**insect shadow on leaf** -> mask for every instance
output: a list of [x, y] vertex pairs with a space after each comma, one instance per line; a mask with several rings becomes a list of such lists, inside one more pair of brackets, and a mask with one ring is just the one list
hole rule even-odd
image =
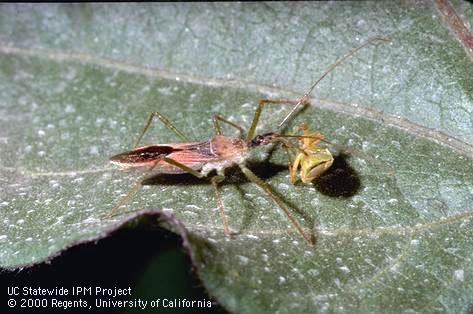
[[[144, 180], [142, 184], [145, 185], [166, 185], [171, 186], [208, 185], [208, 181], [197, 178], [190, 174], [171, 174], [159, 173]], [[270, 162], [265, 160], [249, 163], [249, 166], [253, 168], [256, 175], [265, 180], [275, 176], [281, 172], [287, 171], [287, 166]], [[229, 185], [246, 183], [250, 182], [237, 167], [232, 167], [226, 171], [228, 171], [226, 180], [220, 183], [221, 186]]]
[[318, 178], [313, 183], [316, 189], [322, 194], [333, 197], [351, 197], [357, 194], [361, 187], [361, 180], [359, 175], [355, 169], [351, 167], [348, 161], [350, 157], [347, 153], [341, 153], [337, 156], [335, 156], [334, 161], [331, 167]]

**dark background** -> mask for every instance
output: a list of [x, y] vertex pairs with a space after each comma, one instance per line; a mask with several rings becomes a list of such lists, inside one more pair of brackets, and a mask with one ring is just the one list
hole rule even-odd
[[[127, 288], [131, 286], [132, 296], [118, 297], [114, 300], [131, 300], [138, 298], [149, 301], [145, 311], [138, 308], [112, 309], [98, 309], [103, 313], [227, 313], [214, 301], [211, 308], [151, 308], [149, 304], [151, 300], [161, 299], [212, 300], [206, 292], [192, 267], [189, 257], [182, 247], [180, 237], [157, 226], [157, 217], [147, 217], [131, 224], [113, 233], [109, 237], [95, 242], [79, 245], [65, 251], [61, 255], [46, 263], [39, 264], [22, 270], [10, 271], [1, 271], [0, 276], [1, 302], [0, 313], [27, 312], [40, 312], [36, 309], [18, 309], [19, 297], [15, 297], [18, 303], [14, 310], [10, 309], [7, 305], [7, 301], [10, 297], [7, 293], [7, 286], [52, 288], [57, 287], [64, 287], [71, 291], [74, 286], [113, 288]], [[90, 312], [90, 310], [78, 309], [53, 309], [49, 307], [43, 312]], [[89, 304], [94, 304], [95, 296], [91, 297], [66, 296], [66, 300], [76, 300], [81, 298]], [[40, 298], [54, 298], [49, 296]]]

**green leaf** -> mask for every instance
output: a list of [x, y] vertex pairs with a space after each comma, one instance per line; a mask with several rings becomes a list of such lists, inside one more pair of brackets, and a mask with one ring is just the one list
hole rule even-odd
[[[426, 2], [398, 4], [364, 2], [360, 3], [163, 4], [91, 5], [0, 5], [0, 140], [2, 147], [0, 154], [0, 267], [19, 268], [46, 260], [74, 244], [103, 237], [131, 219], [146, 213], [160, 213], [167, 227], [181, 234], [207, 291], [232, 312], [469, 312], [472, 303], [473, 201], [473, 88], [471, 59], [434, 4]], [[327, 77], [312, 94], [312, 105], [294, 119], [289, 130], [305, 121], [333, 142], [349, 149], [339, 156], [332, 170], [315, 185], [290, 185], [284, 151], [259, 148], [250, 156], [249, 167], [273, 187], [294, 209], [294, 215], [305, 228], [313, 228], [318, 241], [314, 247], [307, 246], [282, 212], [265, 193], [246, 180], [238, 170], [229, 170], [221, 191], [230, 227], [240, 233], [231, 240], [225, 238], [210, 182], [185, 175], [153, 177], [112, 220], [104, 217], [145, 170], [138, 169], [122, 172], [108, 165], [108, 157], [131, 148], [151, 111], [161, 111], [196, 141], [213, 137], [212, 114], [217, 113], [248, 128], [259, 98], [299, 98], [315, 79], [338, 58], [372, 36], [388, 37], [392, 43], [367, 47]], [[264, 110], [258, 132], [271, 131], [289, 110], [289, 106], [270, 106]], [[179, 140], [163, 125], [155, 122], [144, 143], [171, 143]], [[471, 5], [461, 3], [461, 13], [471, 20]], [[236, 135], [233, 129], [224, 129], [226, 135]]]

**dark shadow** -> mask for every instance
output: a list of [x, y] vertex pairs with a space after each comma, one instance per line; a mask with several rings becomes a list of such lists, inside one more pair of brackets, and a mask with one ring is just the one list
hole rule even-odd
[[[177, 186], [200, 185], [210, 185], [209, 178], [214, 174], [210, 174], [209, 177], [200, 179], [190, 174], [157, 174], [157, 175], [147, 179], [143, 183], [143, 185], [158, 185]], [[219, 184], [220, 186], [231, 185], [236, 185], [239, 193], [256, 210], [249, 212], [245, 212], [244, 215], [240, 232], [248, 228], [251, 220], [254, 216], [254, 212], [258, 210], [252, 205], [252, 200], [246, 197], [239, 186], [240, 184], [250, 182], [244, 175], [238, 167], [227, 168], [225, 173], [226, 177], [224, 181]], [[276, 175], [281, 172], [286, 171], [287, 173], [287, 165], [278, 164], [268, 161], [259, 161], [257, 162], [248, 163], [248, 168], [264, 181]], [[307, 212], [301, 209], [295, 204], [289, 201], [274, 188], [273, 190], [294, 212], [303, 217], [307, 225], [311, 226], [314, 220]], [[267, 197], [270, 198], [266, 193], [260, 190], [261, 193]]]
[[316, 189], [322, 194], [333, 197], [350, 197], [357, 194], [361, 187], [361, 182], [359, 174], [348, 164], [349, 155], [341, 153], [333, 159], [334, 161], [330, 169], [317, 179], [313, 183]]
[[[3, 292], [1, 308], [3, 313], [13, 313], [17, 310], [22, 313], [32, 312], [18, 306], [13, 309], [7, 307], [7, 299], [15, 298], [19, 302], [20, 298], [7, 295], [7, 287], [59, 288], [64, 287], [70, 292], [66, 297], [40, 295], [27, 297], [33, 299], [46, 299], [76, 300], [81, 299], [93, 305], [98, 296], [86, 294], [78, 296], [71, 296], [73, 287], [131, 288], [131, 296], [104, 297], [101, 299], [128, 300], [140, 299], [148, 301], [148, 306], [144, 311], [133, 308], [96, 308], [92, 305], [92, 311], [75, 308], [53, 308], [49, 306], [45, 308], [35, 308], [33, 312], [46, 313], [90, 312], [95, 314], [94, 308], [104, 313], [156, 313], [156, 309], [149, 306], [150, 301], [159, 298], [197, 300], [213, 300], [206, 292], [195, 272], [191, 271], [193, 267], [190, 259], [182, 247], [182, 238], [159, 227], [156, 215], [142, 217], [129, 223], [126, 227], [119, 229], [106, 238], [93, 242], [78, 245], [63, 251], [61, 255], [51, 260], [20, 271], [1, 271], [0, 276], [0, 287]], [[215, 302], [211, 308], [158, 308], [160, 313], [227, 313]]]
[[[208, 178], [199, 179], [189, 174], [158, 174], [146, 180], [142, 183], [145, 185], [160, 185], [177, 186], [200, 185], [211, 185]], [[287, 165], [278, 164], [267, 161], [258, 162], [248, 163], [248, 167], [260, 178], [265, 181], [283, 171], [287, 171]], [[252, 200], [246, 197], [239, 186], [240, 184], [250, 182], [237, 166], [232, 168], [226, 169], [226, 179], [220, 183], [221, 186], [230, 185], [236, 185], [238, 191], [245, 200], [252, 206]], [[289, 201], [274, 188], [274, 192], [296, 213], [303, 217], [307, 225], [309, 226], [313, 224], [313, 219], [310, 215], [293, 203]], [[244, 213], [241, 231], [247, 229], [252, 218], [254, 217], [254, 212], [258, 210], [255, 207], [254, 211]], [[261, 193], [269, 198], [269, 195], [260, 190]], [[209, 179], [212, 175], [212, 174], [209, 175]]]
[[[179, 186], [186, 185], [205, 185], [210, 184], [209, 179], [212, 175], [211, 173], [209, 177], [200, 179], [190, 174], [158, 174], [147, 179], [143, 183], [143, 185], [168, 185], [172, 186], [174, 185]], [[249, 163], [248, 166], [257, 176], [264, 180], [268, 179], [283, 171], [287, 171], [287, 166], [264, 161], [264, 162]], [[226, 179], [219, 185], [224, 185], [245, 183], [249, 181], [243, 174], [238, 167], [233, 167], [225, 170]]]
[[[249, 163], [248, 166], [256, 175], [264, 181], [274, 176], [280, 172], [285, 171], [287, 172], [287, 165], [276, 164], [271, 162], [260, 162], [256, 163]], [[252, 200], [246, 196], [245, 192], [238, 185], [243, 182], [249, 182], [240, 170], [233, 175], [233, 179], [238, 178], [237, 180], [232, 182], [236, 187], [242, 198], [246, 200], [256, 210], [245, 212], [243, 217], [242, 226], [240, 231], [247, 229], [252, 218], [255, 212], [260, 211], [253, 204]], [[273, 186], [273, 192], [283, 200], [286, 205], [296, 213], [303, 217], [309, 226], [313, 224], [313, 218], [295, 204], [289, 201]], [[255, 183], [255, 188], [268, 198], [272, 200], [270, 196], [265, 192], [258, 188]]]

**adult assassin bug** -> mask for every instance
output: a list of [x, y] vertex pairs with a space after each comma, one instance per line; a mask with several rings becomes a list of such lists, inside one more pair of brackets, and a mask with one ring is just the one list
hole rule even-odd
[[[270, 100], [266, 99], [260, 100], [249, 129], [246, 135], [242, 127], [218, 115], [214, 115], [213, 120], [216, 134], [211, 140], [200, 142], [190, 142], [186, 135], [174, 126], [165, 116], [158, 112], [151, 113], [133, 149], [129, 151], [111, 157], [111, 162], [123, 168], [140, 167], [149, 167], [142, 177], [130, 189], [123, 199], [109, 213], [110, 217], [135, 193], [153, 170], [157, 169], [160, 173], [173, 174], [188, 173], [198, 178], [204, 178], [214, 171], [217, 173], [210, 178], [211, 183], [214, 188], [225, 235], [230, 237], [230, 229], [225, 215], [223, 203], [218, 188], [218, 184], [225, 179], [224, 170], [228, 168], [237, 165], [248, 180], [256, 184], [271, 197], [274, 202], [282, 209], [291, 223], [309, 245], [315, 244], [313, 234], [308, 235], [296, 219], [291, 215], [291, 211], [281, 197], [276, 194], [272, 187], [252, 172], [245, 164], [250, 150], [263, 145], [280, 142], [285, 143], [284, 138], [294, 136], [279, 134], [283, 127], [297, 111], [300, 107], [309, 103], [309, 95], [320, 81], [337, 66], [359, 50], [375, 41], [386, 40], [379, 38], [373, 38], [355, 49], [332, 65], [327, 70], [298, 101], [288, 100]], [[276, 131], [254, 136], [264, 106], [268, 104], [282, 104], [295, 104], [293, 108], [279, 124]], [[184, 142], [167, 144], [154, 144], [138, 146], [141, 140], [148, 129], [154, 117], [158, 118], [163, 124], [177, 135]], [[237, 129], [240, 134], [239, 138], [233, 138], [222, 135], [220, 123], [225, 123]], [[294, 162], [295, 168], [297, 172], [298, 164]], [[309, 150], [304, 145], [301, 150]], [[302, 138], [311, 136], [295, 136]]]

